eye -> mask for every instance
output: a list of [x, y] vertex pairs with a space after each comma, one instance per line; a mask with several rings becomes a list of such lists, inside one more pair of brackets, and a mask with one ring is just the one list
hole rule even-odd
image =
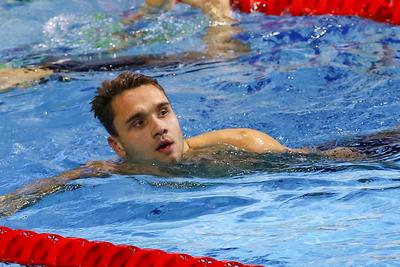
[[164, 108], [160, 110], [159, 114], [161, 117], [165, 117], [169, 112], [168, 108]]
[[144, 120], [136, 120], [132, 122], [130, 126], [134, 128], [139, 128], [143, 126], [144, 124]]

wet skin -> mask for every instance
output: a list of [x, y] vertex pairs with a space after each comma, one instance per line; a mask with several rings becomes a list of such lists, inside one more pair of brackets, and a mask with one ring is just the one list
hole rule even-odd
[[[286, 147], [265, 133], [256, 130], [243, 128], [218, 130], [201, 134], [184, 140], [179, 122], [164, 92], [156, 86], [149, 84], [126, 90], [114, 97], [111, 103], [114, 114], [114, 124], [118, 135], [108, 137], [109, 144], [117, 154], [125, 162], [119, 163], [107, 161], [92, 161], [76, 169], [62, 173], [57, 176], [38, 180], [9, 194], [0, 197], [0, 215], [10, 215], [23, 208], [36, 202], [46, 195], [62, 190], [70, 180], [89, 177], [106, 177], [113, 173], [124, 174], [145, 174], [167, 176], [191, 175], [222, 176], [249, 171], [256, 169], [273, 169], [282, 170], [282, 163], [291, 158], [295, 160], [303, 157], [305, 153], [313, 156], [312, 160], [319, 160], [318, 156], [350, 160], [360, 159], [360, 151], [355, 151], [350, 147], [329, 147], [325, 150], [307, 149], [295, 149]], [[384, 137], [389, 137], [389, 143], [398, 144], [398, 129], [389, 134], [378, 135], [374, 138], [380, 140]], [[264, 157], [273, 154], [283, 156], [269, 157]], [[366, 143], [371, 145], [371, 140], [367, 139]]]
[[[355, 147], [359, 152], [353, 151], [351, 147], [327, 147], [328, 150], [291, 149], [284, 146], [266, 134], [252, 129], [225, 129], [206, 133], [184, 140], [177, 118], [171, 107], [167, 98], [161, 90], [152, 85], [146, 85], [127, 90], [114, 98], [112, 105], [115, 114], [114, 123], [119, 136], [110, 136], [108, 140], [110, 145], [114, 150], [125, 162], [119, 163], [108, 161], [92, 161], [76, 169], [62, 173], [57, 176], [38, 180], [13, 192], [6, 195], [0, 196], [0, 216], [10, 215], [21, 209], [38, 201], [45, 196], [63, 189], [66, 184], [71, 180], [90, 177], [106, 177], [113, 173], [124, 174], [146, 174], [166, 176], [223, 176], [255, 170], [298, 171], [300, 158], [300, 170], [320, 169], [324, 166], [314, 166], [314, 162], [318, 162], [325, 157], [350, 160], [360, 159], [359, 148]], [[364, 145], [370, 146], [372, 141], [376, 139], [379, 146], [384, 138], [396, 148], [399, 140], [399, 129], [390, 132], [378, 134], [365, 139]], [[311, 165], [307, 164], [302, 168], [305, 154], [309, 154]], [[394, 154], [399, 151], [394, 148]], [[294, 162], [293, 167], [290, 162]]]
[[110, 136], [108, 139], [109, 144], [117, 154], [120, 157], [129, 162], [142, 163], [175, 163], [180, 161], [184, 153], [188, 150], [188, 146], [183, 137], [178, 120], [170, 104], [168, 99], [160, 89], [153, 85], [148, 84], [129, 90], [127, 90], [116, 96], [111, 103], [114, 114], [114, 123], [118, 136]]
[[173, 164], [187, 159], [194, 151], [208, 147], [218, 146], [222, 148], [232, 147], [249, 152], [264, 153], [272, 152], [276, 153], [289, 152], [293, 150], [284, 146], [268, 135], [259, 131], [244, 128], [219, 130], [201, 134], [190, 138], [186, 140], [183, 137], [179, 122], [164, 92], [157, 87], [151, 84], [147, 84], [131, 89], [126, 90], [115, 96], [111, 103], [111, 105], [114, 115], [114, 119], [113, 123], [118, 135], [108, 137], [108, 143], [120, 158], [127, 162], [145, 164], [171, 163]]

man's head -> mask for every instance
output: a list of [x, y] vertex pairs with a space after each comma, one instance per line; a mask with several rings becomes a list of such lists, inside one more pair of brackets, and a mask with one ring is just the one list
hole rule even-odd
[[167, 163], [179, 161], [187, 148], [187, 145], [183, 138], [179, 123], [166, 95], [164, 90], [155, 79], [141, 74], [128, 72], [123, 72], [116, 78], [110, 81], [106, 80], [97, 90], [97, 94], [93, 99], [91, 103], [94, 114], [104, 126], [110, 135], [108, 139], [108, 143], [119, 156], [127, 160], [134, 162], [165, 162]]

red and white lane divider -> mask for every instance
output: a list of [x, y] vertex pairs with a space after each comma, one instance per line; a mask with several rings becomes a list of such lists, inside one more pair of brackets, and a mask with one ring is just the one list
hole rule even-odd
[[330, 14], [335, 15], [358, 16], [382, 22], [385, 22], [395, 24], [400, 24], [400, 0], [232, 0], [232, 5], [243, 12], [251, 13], [252, 12], [260, 12], [269, 15], [279, 15], [290, 14], [295, 16], [310, 15], [325, 15]]
[[208, 257], [193, 257], [187, 254], [169, 253], [155, 249], [142, 249], [134, 246], [126, 245], [115, 245], [109, 242], [90, 241], [81, 238], [63, 237], [56, 234], [44, 233], [40, 234], [29, 230], [14, 230], [0, 225], [0, 262], [15, 263], [25, 265], [37, 265], [49, 267], [158, 267], [262, 267], [254, 265], [246, 265], [238, 262], [228, 261], [221, 261]]

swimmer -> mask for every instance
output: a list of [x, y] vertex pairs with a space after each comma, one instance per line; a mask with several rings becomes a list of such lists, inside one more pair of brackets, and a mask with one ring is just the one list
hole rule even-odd
[[[205, 14], [209, 16], [211, 21], [210, 26], [206, 30], [203, 40], [207, 47], [206, 52], [189, 52], [172, 55], [151, 55], [129, 56], [109, 57], [105, 54], [95, 54], [85, 55], [79, 58], [87, 58], [87, 60], [76, 60], [69, 58], [63, 58], [40, 64], [40, 66], [25, 68], [12, 68], [6, 67], [0, 68], [0, 92], [1, 92], [13, 87], [27, 87], [38, 82], [45, 81], [54, 73], [63, 73], [71, 71], [94, 71], [117, 70], [123, 68], [135, 68], [143, 66], [149, 67], [154, 66], [167, 66], [171, 64], [191, 63], [201, 60], [219, 57], [227, 58], [231, 58], [249, 51], [249, 47], [245, 44], [232, 37], [240, 32], [239, 28], [232, 26], [233, 18], [229, 0], [182, 0], [181, 2], [202, 10]], [[172, 8], [176, 5], [176, 0], [146, 0], [139, 13], [134, 14], [124, 18], [123, 22], [126, 24], [132, 23], [144, 16], [151, 10], [167, 10]], [[126, 39], [130, 37], [121, 33], [121, 38]]]
[[[65, 172], [57, 176], [39, 180], [14, 192], [0, 197], [0, 215], [10, 215], [23, 208], [36, 202], [46, 195], [57, 191], [64, 190], [69, 181], [81, 178], [98, 177], [106, 177], [112, 174], [144, 174], [160, 176], [193, 176], [192, 170], [197, 163], [202, 169], [207, 169], [225, 176], [233, 169], [239, 172], [244, 169], [251, 170], [253, 162], [264, 155], [293, 155], [293, 157], [308, 155], [316, 155], [320, 157], [354, 160], [363, 158], [362, 151], [355, 147], [337, 147], [331, 146], [320, 149], [294, 148], [287, 147], [265, 133], [256, 130], [244, 128], [237, 128], [217, 130], [184, 139], [180, 124], [165, 91], [155, 79], [141, 74], [129, 72], [124, 72], [112, 81], [104, 81], [91, 103], [94, 116], [98, 118], [108, 132], [108, 144], [119, 157], [119, 161], [96, 161], [90, 162], [74, 170]], [[400, 138], [400, 130], [391, 135], [398, 144]], [[365, 143], [372, 143], [369, 138]]]
[[12, 87], [25, 87], [30, 85], [34, 82], [39, 82], [45, 79], [53, 73], [53, 71], [49, 69], [43, 68], [19, 68], [15, 69], [5, 68], [0, 68], [0, 92]]
[[189, 5], [195, 8], [202, 10], [202, 12], [208, 15], [211, 19], [214, 24], [224, 24], [229, 23], [235, 21], [233, 17], [232, 11], [231, 4], [230, 0], [179, 0], [181, 1], [173, 0], [146, 0], [144, 4], [139, 12], [125, 18], [124, 22], [128, 24], [139, 19], [147, 13], [154, 8], [160, 9], [171, 10], [176, 4], [178, 2]]

